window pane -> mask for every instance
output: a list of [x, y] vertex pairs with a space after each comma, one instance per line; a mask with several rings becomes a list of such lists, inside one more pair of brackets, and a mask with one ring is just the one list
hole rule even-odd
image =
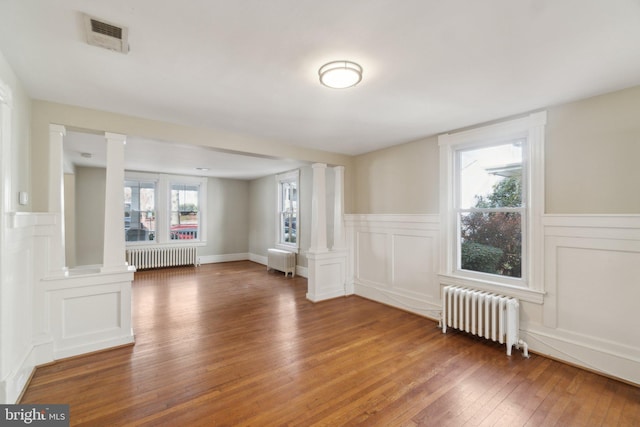
[[463, 213], [459, 216], [461, 249], [460, 258], [460, 267], [464, 270], [468, 270], [520, 278], [522, 274], [522, 243], [521, 214], [517, 212], [472, 212], [470, 213]]
[[292, 211], [282, 212], [282, 220], [281, 224], [282, 234], [282, 238], [281, 236], [282, 243], [288, 243], [295, 244], [297, 237], [297, 213]]
[[522, 140], [511, 143], [471, 150], [459, 151], [459, 207], [463, 209], [478, 208], [522, 207]]
[[280, 228], [280, 243], [283, 243], [295, 245], [297, 242], [297, 208], [298, 204], [297, 185], [297, 181], [280, 181], [280, 211], [281, 215]]
[[198, 234], [200, 221], [199, 212], [199, 185], [171, 184], [171, 206], [170, 235], [171, 239], [198, 239]]
[[149, 241], [155, 239], [156, 232], [155, 197], [155, 183], [151, 182], [125, 181], [124, 193], [125, 197], [124, 218], [125, 241]]

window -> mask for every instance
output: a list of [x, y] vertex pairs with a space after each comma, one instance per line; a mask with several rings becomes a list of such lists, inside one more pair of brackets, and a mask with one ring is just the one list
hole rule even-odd
[[206, 239], [204, 210], [206, 206], [206, 178], [127, 172], [124, 189], [125, 195], [124, 218], [125, 238], [127, 245], [156, 244], [204, 243]]
[[526, 222], [527, 213], [523, 206], [523, 184], [522, 163], [522, 150], [527, 140], [517, 139], [512, 141], [486, 147], [456, 150], [455, 179], [457, 183], [454, 201], [454, 208], [456, 212], [457, 230], [456, 240], [460, 243], [456, 248], [457, 268], [463, 271], [487, 273], [505, 277], [522, 278], [523, 244], [522, 224]]
[[298, 193], [299, 185], [299, 170], [294, 171], [276, 176], [278, 197], [277, 204], [277, 230], [276, 247], [297, 252], [299, 247], [298, 238], [299, 223], [298, 206], [299, 197]]
[[199, 227], [199, 185], [195, 184], [171, 184], [171, 208], [170, 235], [171, 239], [197, 239]]
[[[518, 294], [518, 289], [541, 290], [541, 244], [540, 227], [536, 226], [543, 211], [543, 150], [546, 113], [542, 112], [498, 124], [453, 134], [441, 135], [439, 139], [441, 154], [441, 214], [443, 251], [441, 271], [441, 281], [446, 284], [458, 284], [503, 291], [505, 287], [510, 288], [518, 297], [528, 296], [526, 292]], [[537, 295], [528, 300], [542, 301]]]
[[127, 242], [132, 241], [150, 241], [154, 240], [156, 232], [155, 207], [155, 193], [156, 183], [152, 181], [147, 182], [136, 180], [127, 180], [124, 187], [125, 207], [124, 217], [125, 239]]

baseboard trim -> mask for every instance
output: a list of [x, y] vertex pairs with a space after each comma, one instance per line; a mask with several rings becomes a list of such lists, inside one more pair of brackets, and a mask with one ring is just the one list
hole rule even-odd
[[249, 253], [249, 260], [266, 266], [268, 262], [267, 257], [251, 253]]
[[296, 275], [306, 278], [308, 278], [308, 269], [307, 267], [303, 267], [298, 265], [297, 267], [296, 265]]
[[71, 357], [83, 355], [100, 351], [107, 350], [135, 343], [135, 338], [133, 334], [119, 337], [102, 341], [98, 341], [76, 346], [63, 348], [54, 353], [54, 359], [56, 360], [65, 359]]
[[438, 321], [442, 310], [440, 301], [434, 303], [425, 299], [421, 299], [414, 296], [405, 295], [388, 289], [383, 289], [357, 281], [353, 284], [354, 294], [380, 303], [425, 317], [433, 320]]
[[235, 253], [233, 254], [209, 255], [199, 256], [199, 260], [200, 264], [218, 263], [227, 262], [247, 260], [251, 258], [249, 253]]
[[542, 327], [530, 326], [521, 330], [521, 336], [528, 344], [531, 350], [539, 354], [613, 378], [629, 383], [640, 386], [640, 359], [633, 353], [634, 349], [603, 341], [595, 343], [592, 337], [584, 337], [568, 331], [552, 330]]
[[0, 401], [4, 404], [11, 404], [18, 403], [20, 399], [27, 387], [35, 369], [34, 352], [34, 348], [32, 345], [26, 352], [18, 366], [2, 381], [0, 383]]

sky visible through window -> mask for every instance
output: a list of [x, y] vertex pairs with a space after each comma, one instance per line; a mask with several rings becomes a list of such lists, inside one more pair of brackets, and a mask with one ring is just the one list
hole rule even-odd
[[463, 209], [468, 209], [474, 207], [477, 201], [476, 196], [481, 196], [485, 197], [492, 193], [494, 185], [504, 177], [489, 171], [493, 170], [508, 169], [509, 166], [522, 163], [522, 144], [520, 140], [514, 143], [504, 144], [459, 152], [460, 170], [459, 207]]

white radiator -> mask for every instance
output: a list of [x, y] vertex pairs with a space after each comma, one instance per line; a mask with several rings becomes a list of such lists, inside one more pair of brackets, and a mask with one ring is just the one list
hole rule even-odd
[[188, 265], [192, 265], [196, 266], [199, 264], [197, 254], [197, 247], [193, 246], [181, 246], [177, 247], [140, 248], [126, 249], [126, 260], [129, 265], [134, 265], [138, 270], [164, 267], [168, 267]]
[[465, 288], [457, 286], [444, 286], [443, 291], [442, 320], [441, 325], [444, 334], [449, 326], [453, 328], [507, 345], [507, 355], [511, 356], [512, 346], [523, 347], [523, 355], [528, 358], [528, 347], [526, 343], [519, 339], [519, 303], [518, 299], [488, 292]]
[[296, 262], [295, 253], [283, 250], [275, 249], [268, 249], [267, 270], [272, 269], [284, 272], [286, 277], [290, 272], [294, 278], [295, 276]]

